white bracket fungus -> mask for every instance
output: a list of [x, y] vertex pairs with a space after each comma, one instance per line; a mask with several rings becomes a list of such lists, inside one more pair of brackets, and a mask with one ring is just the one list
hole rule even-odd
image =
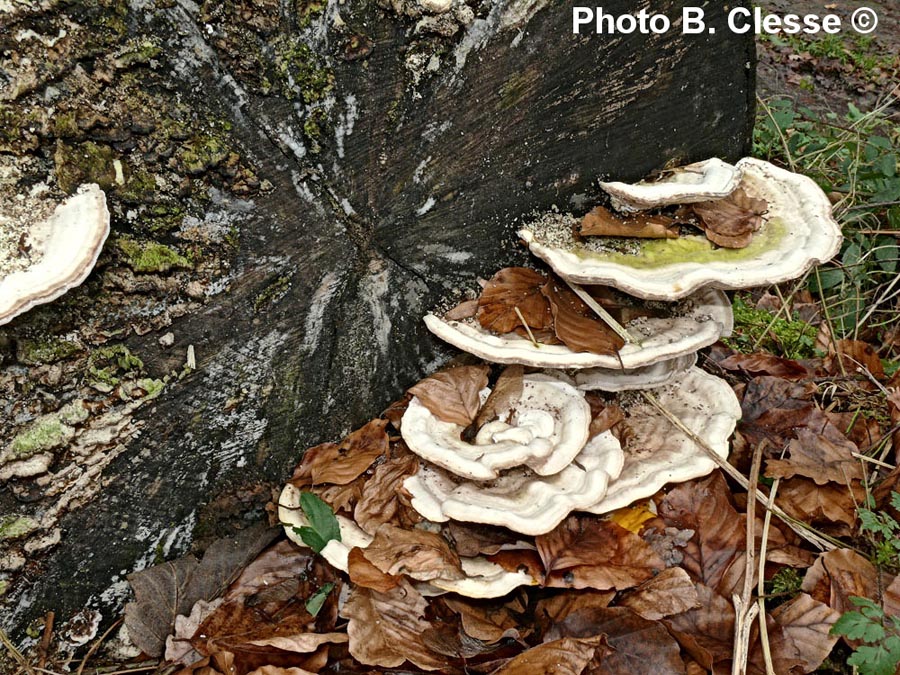
[[109, 231], [109, 216], [103, 191], [96, 184], [82, 185], [78, 192], [57, 206], [49, 217], [28, 222], [28, 209], [17, 208], [15, 215], [0, 214], [0, 241], [14, 241], [17, 250], [0, 250], [0, 325], [4, 324], [38, 304], [50, 302], [84, 281], [93, 269]]
[[577, 283], [610, 285], [641, 298], [671, 301], [682, 298], [705, 286], [726, 289], [739, 289], [780, 283], [801, 276], [815, 264], [829, 260], [840, 249], [841, 231], [833, 216], [828, 198], [810, 178], [784, 170], [762, 160], [744, 158], [737, 164], [744, 174], [740, 187], [751, 197], [767, 200], [768, 208], [764, 223], [747, 247], [738, 249], [716, 248], [705, 236], [684, 236], [677, 239], [651, 240], [634, 240], [632, 252], [599, 249], [574, 240], [570, 233], [567, 240], [550, 242], [541, 232], [527, 226], [518, 233], [533, 253], [544, 260], [560, 275]]
[[410, 402], [401, 422], [401, 434], [409, 449], [422, 458], [465, 478], [484, 481], [497, 478], [501, 470], [524, 465], [540, 475], [551, 475], [559, 472], [575, 458], [588, 440], [591, 412], [583, 394], [567, 383], [537, 374], [523, 377], [523, 390], [514, 410], [509, 412], [502, 419], [483, 425], [472, 444], [460, 439], [464, 426], [438, 419], [414, 396]]
[[511, 469], [488, 484], [462, 480], [450, 473], [429, 465], [422, 465], [416, 475], [405, 480], [404, 487], [412, 496], [412, 507], [431, 522], [454, 520], [503, 526], [522, 534], [537, 535], [552, 531], [571, 511], [583, 509], [599, 502], [606, 493], [610, 480], [617, 478], [623, 467], [624, 457], [620, 442], [608, 431], [591, 439], [574, 460], [554, 475], [542, 477], [525, 468]]
[[[604, 498], [584, 511], [600, 514], [621, 508], [654, 494], [666, 484], [686, 481], [706, 475], [716, 468], [715, 463], [697, 442], [678, 429], [651, 403], [636, 403], [628, 408], [628, 425], [633, 433], [625, 447], [625, 464], [618, 478], [611, 482]], [[728, 455], [730, 438], [741, 415], [740, 404], [728, 382], [693, 367], [678, 383], [652, 391], [661, 406], [676, 417], [723, 460]]]
[[668, 205], [694, 203], [724, 198], [736, 189], [742, 178], [742, 168], [727, 163], [717, 158], [711, 159], [676, 168], [666, 173], [659, 181], [643, 181], [633, 184], [618, 182], [600, 182], [600, 186], [612, 197], [612, 204], [617, 210], [629, 212], [650, 209]]
[[623, 370], [605, 369], [600, 368], [579, 370], [574, 373], [574, 383], [577, 388], [584, 391], [601, 391], [614, 392], [653, 388], [669, 384], [679, 379], [691, 369], [696, 364], [697, 358], [696, 352], [636, 369]]
[[[462, 570], [466, 577], [459, 579], [432, 579], [427, 582], [415, 582], [416, 588], [424, 595], [432, 596], [450, 592], [473, 598], [500, 598], [520, 586], [535, 585], [539, 582], [526, 572], [511, 572], [481, 557], [460, 558]], [[336, 515], [342, 540], [330, 540], [320, 552], [324, 559], [334, 567], [346, 573], [349, 569], [349, 552], [354, 547], [367, 548], [374, 538], [347, 517]], [[299, 546], [307, 547], [294, 529], [309, 525], [300, 508], [300, 490], [288, 483], [280, 495], [278, 506], [278, 516], [288, 538]]]
[[497, 335], [481, 327], [476, 320], [446, 320], [432, 314], [425, 315], [424, 321], [431, 332], [445, 341], [463, 350], [493, 363], [510, 364], [521, 364], [534, 367], [568, 369], [601, 368], [612, 370], [630, 370], [688, 355], [715, 342], [721, 337], [730, 335], [734, 323], [730, 301], [720, 290], [706, 289], [687, 299], [681, 307], [675, 307], [668, 318], [639, 318], [625, 326], [635, 338], [635, 342], [626, 343], [617, 355], [604, 355], [587, 352], [574, 352], [564, 345], [536, 344], [526, 337], [513, 333]]

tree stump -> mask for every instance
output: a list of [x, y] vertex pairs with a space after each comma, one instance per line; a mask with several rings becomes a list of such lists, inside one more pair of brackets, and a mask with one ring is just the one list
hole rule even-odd
[[[635, 179], [663, 166], [717, 156], [732, 160], [748, 152], [754, 107], [752, 37], [731, 35], [718, 9], [706, 18], [715, 35], [681, 35], [678, 22], [664, 35], [573, 35], [571, 5], [543, 0], [458, 1], [440, 14], [407, 0], [293, 0], [131, 0], [48, 0], [42, 5], [13, 5], [0, 19], [5, 55], [0, 62], [0, 168], [12, 168], [0, 186], [8, 194], [42, 183], [61, 196], [83, 182], [97, 182], [108, 191], [114, 231], [88, 284], [0, 329], [0, 404], [5, 409], [0, 447], [6, 447], [74, 400], [88, 411], [63, 437], [44, 443], [50, 470], [38, 476], [7, 475], [0, 506], [9, 527], [0, 542], [6, 589], [3, 625], [16, 635], [50, 608], [61, 621], [88, 606], [111, 616], [127, 595], [126, 574], [259, 520], [272, 489], [286, 479], [305, 447], [333, 439], [370, 418], [451, 353], [430, 337], [420, 319], [427, 310], [502, 265], [528, 259], [514, 237], [516, 219], [551, 208], [584, 212], [598, 195], [597, 178]], [[677, 19], [682, 3], [664, 0], [654, 9]], [[630, 11], [632, 3], [616, 0], [603, 6], [609, 14]], [[189, 348], [197, 368], [185, 368]]]

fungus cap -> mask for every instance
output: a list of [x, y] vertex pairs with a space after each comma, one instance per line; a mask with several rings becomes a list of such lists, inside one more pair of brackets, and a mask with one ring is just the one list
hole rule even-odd
[[509, 364], [521, 364], [533, 367], [567, 369], [602, 368], [613, 370], [630, 370], [691, 354], [715, 342], [721, 337], [730, 335], [733, 328], [733, 315], [730, 302], [725, 294], [715, 289], [704, 289], [686, 300], [682, 307], [672, 307], [672, 316], [660, 318], [641, 318], [628, 323], [626, 327], [636, 338], [637, 342], [625, 344], [616, 355], [605, 355], [588, 352], [574, 352], [564, 345], [536, 345], [528, 338], [513, 333], [497, 335], [481, 327], [476, 320], [446, 320], [430, 313], [424, 317], [425, 324], [433, 334], [462, 350], [494, 363]]
[[22, 222], [22, 218], [0, 214], [0, 228], [11, 228], [30, 243], [29, 260], [8, 260], [0, 266], [0, 326], [39, 304], [50, 302], [84, 281], [93, 269], [109, 231], [109, 216], [103, 191], [94, 184], [80, 186], [77, 193], [59, 204], [49, 216], [36, 222]]
[[697, 353], [691, 353], [672, 359], [635, 369], [609, 369], [599, 368], [578, 370], [574, 374], [574, 383], [577, 388], [584, 391], [601, 391], [614, 392], [653, 388], [669, 384], [681, 377], [697, 363]]
[[526, 227], [518, 232], [534, 254], [546, 261], [560, 275], [577, 283], [610, 285], [641, 298], [671, 301], [682, 298], [705, 286], [726, 289], [739, 289], [784, 282], [801, 276], [815, 264], [827, 261], [838, 252], [841, 242], [841, 230], [832, 215], [830, 202], [822, 190], [809, 178], [780, 168], [761, 160], [746, 158], [737, 163], [743, 172], [741, 186], [750, 197], [765, 199], [769, 206], [763, 224], [747, 248], [737, 249], [716, 248], [705, 236], [683, 236], [677, 239], [655, 240], [633, 240], [634, 252], [603, 250], [574, 240], [570, 232], [557, 228], [551, 237], [537, 226]]
[[727, 163], [717, 158], [712, 158], [707, 160], [679, 167], [667, 172], [664, 177], [656, 181], [643, 181], [632, 184], [620, 182], [600, 182], [600, 186], [612, 197], [612, 204], [616, 210], [630, 212], [655, 208], [675, 204], [686, 204], [725, 198], [733, 192], [741, 181], [742, 168]]
[[513, 411], [508, 411], [502, 419], [484, 425], [478, 433], [474, 444], [463, 441], [460, 436], [464, 429], [461, 425], [440, 420], [413, 396], [401, 421], [401, 434], [410, 450], [425, 460], [465, 478], [484, 481], [497, 478], [501, 470], [524, 465], [541, 475], [551, 475], [559, 472], [579, 453], [588, 439], [591, 414], [583, 393], [566, 383], [539, 373], [523, 377], [523, 389]]
[[[460, 558], [462, 570], [466, 576], [460, 579], [432, 579], [427, 582], [413, 582], [418, 590], [427, 596], [451, 592], [474, 598], [498, 598], [523, 585], [534, 585], [538, 583], [532, 576], [524, 572], [508, 572], [500, 566], [480, 557]], [[348, 556], [353, 547], [366, 548], [371, 544], [373, 538], [348, 517], [336, 515], [342, 537], [340, 541], [332, 540], [327, 543], [320, 553], [329, 564], [346, 573], [349, 568]], [[289, 483], [283, 489], [278, 502], [278, 516], [288, 538], [300, 547], [308, 547], [294, 529], [309, 525], [300, 507], [301, 491]]]
[[511, 469], [489, 484], [467, 481], [436, 467], [423, 464], [415, 475], [405, 480], [404, 487], [412, 496], [411, 504], [422, 516], [433, 522], [453, 520], [502, 526], [520, 534], [537, 535], [551, 531], [570, 513], [598, 503], [606, 492], [611, 479], [615, 479], [623, 469], [624, 456], [620, 443], [608, 430], [591, 439], [574, 460], [554, 475], [540, 476], [525, 468]]
[[[649, 403], [638, 403], [628, 408], [628, 424], [633, 434], [624, 447], [625, 464], [618, 478], [611, 482], [603, 499], [584, 511], [601, 514], [623, 507], [654, 494], [666, 484], [686, 481], [706, 475], [715, 469], [716, 464], [698, 444], [677, 428], [656, 408]], [[728, 383], [695, 367], [678, 382], [653, 391], [657, 401], [722, 458], [727, 458], [730, 438], [741, 415], [740, 403]]]

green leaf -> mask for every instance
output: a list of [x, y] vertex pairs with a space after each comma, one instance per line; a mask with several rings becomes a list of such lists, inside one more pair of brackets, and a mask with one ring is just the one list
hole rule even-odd
[[330, 540], [341, 540], [339, 524], [330, 506], [313, 493], [303, 492], [300, 496], [300, 507], [310, 526], [292, 528], [300, 537], [304, 543], [317, 553], [320, 553]]
[[891, 653], [882, 645], [870, 646], [863, 646], [859, 647], [847, 660], [848, 665], [856, 666], [859, 670], [860, 675], [894, 675], [898, 662], [893, 658]]
[[853, 611], [843, 614], [830, 629], [830, 634], [835, 635], [841, 635], [853, 640], [860, 640], [865, 634], [867, 629], [871, 622], [858, 612]]
[[817, 293], [822, 293], [823, 291], [831, 289], [841, 285], [844, 279], [844, 274], [841, 269], [833, 268], [819, 270], [817, 274], [810, 277], [810, 291]]
[[334, 588], [334, 583], [327, 583], [320, 588], [309, 598], [305, 604], [306, 609], [314, 618], [322, 608], [328, 595]]
[[890, 496], [891, 502], [892, 507], [896, 509], [900, 510], [900, 493], [893, 491]]

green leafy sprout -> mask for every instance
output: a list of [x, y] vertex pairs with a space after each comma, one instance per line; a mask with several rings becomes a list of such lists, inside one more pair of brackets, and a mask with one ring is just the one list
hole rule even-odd
[[859, 610], [844, 613], [831, 628], [831, 634], [843, 636], [850, 640], [857, 640], [865, 643], [858, 646], [848, 659], [847, 664], [856, 667], [860, 675], [894, 675], [900, 662], [900, 618], [893, 616], [885, 616], [884, 610], [870, 599], [851, 595], [850, 600]]
[[300, 507], [309, 525], [301, 527], [294, 526], [293, 530], [300, 536], [301, 540], [315, 552], [320, 553], [330, 540], [341, 541], [341, 536], [338, 522], [330, 506], [313, 493], [303, 492], [300, 496]]

